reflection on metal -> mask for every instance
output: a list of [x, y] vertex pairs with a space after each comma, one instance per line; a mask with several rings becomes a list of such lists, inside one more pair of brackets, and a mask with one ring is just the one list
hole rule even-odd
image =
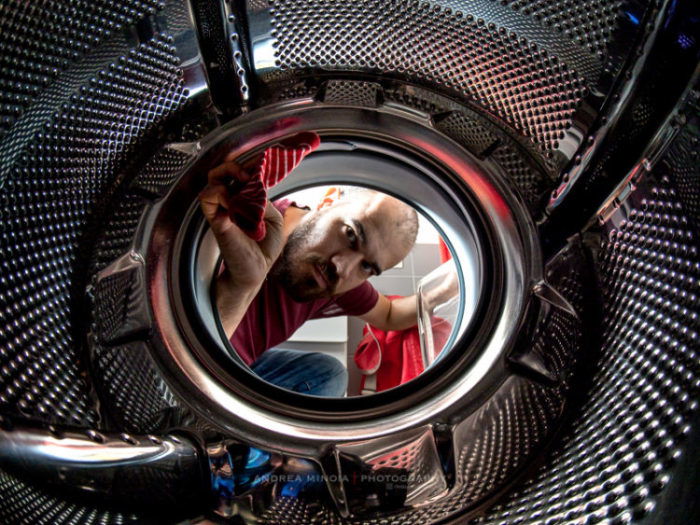
[[603, 203], [597, 212], [595, 217], [588, 224], [592, 224], [596, 219], [599, 225], [605, 224], [624, 204], [625, 202], [636, 189], [649, 170], [647, 167], [648, 163], [646, 159], [633, 168], [627, 176], [620, 183], [611, 194], [609, 198]]
[[[251, 24], [250, 33], [259, 80], [269, 89], [288, 91], [287, 78], [311, 80], [317, 71], [375, 75], [379, 69], [391, 78], [407, 78], [416, 83], [435, 85], [467, 100], [476, 100], [492, 114], [496, 114], [529, 141], [546, 161], [551, 174], [573, 157], [603, 100], [602, 90], [618, 70], [630, 47], [618, 50], [612, 37], [622, 24], [629, 33], [632, 23], [620, 23], [619, 8], [592, 1], [574, 14], [555, 2], [542, 7], [525, 3], [454, 0], [441, 0], [429, 3], [431, 9], [425, 9], [423, 4], [406, 0], [387, 3], [370, 1], [348, 4], [323, 3], [309, 8], [303, 3], [290, 0], [280, 0], [271, 4], [248, 1], [249, 16], [264, 23]], [[433, 42], [429, 47], [421, 44], [425, 41]], [[578, 45], [572, 45], [574, 34]], [[373, 30], [364, 30], [367, 23]]]
[[[220, 263], [220, 250], [211, 229], [207, 229], [202, 237], [196, 252], [196, 256], [192, 278], [195, 292], [195, 307], [200, 314], [205, 328], [213, 335], [219, 335], [219, 328], [217, 324], [218, 313], [215, 308], [215, 304], [212, 300], [212, 284]], [[228, 354], [228, 350], [222, 339], [219, 346], [221, 352]], [[238, 362], [242, 366], [249, 367], [240, 358]]]
[[106, 498], [124, 503], [181, 504], [189, 502], [203, 493], [206, 478], [202, 474], [199, 455], [196, 446], [185, 437], [172, 435], [163, 437], [105, 433], [92, 430], [81, 432], [73, 430], [46, 430], [18, 426], [7, 429], [7, 425], [0, 430], [0, 467], [49, 484], [58, 484], [78, 492], [97, 493]]
[[571, 304], [561, 293], [548, 283], [545, 281], [541, 281], [533, 287], [533, 292], [537, 297], [555, 307], [571, 315], [578, 319], [578, 315], [575, 309]]
[[172, 42], [176, 49], [180, 67], [183, 73], [184, 83], [189, 98], [208, 97], [209, 88], [207, 83], [205, 69], [198, 45], [194, 17], [190, 3], [180, 0], [168, 0], [163, 11], [157, 15], [158, 22], [172, 34]]
[[256, 8], [251, 1], [248, 5], [248, 14], [249, 32], [252, 46], [253, 68], [258, 76], [272, 71], [277, 67], [278, 63], [276, 56], [275, 45], [276, 40], [272, 33], [272, 22], [269, 11], [266, 7], [262, 6]]
[[[469, 315], [475, 311], [477, 304], [467, 305], [462, 304], [465, 300], [474, 299], [473, 295], [460, 292], [458, 271], [452, 258], [421, 279], [417, 287], [416, 297], [421, 351], [424, 369], [429, 368], [442, 354], [443, 350], [447, 353], [455, 341], [457, 332], [454, 328], [459, 326], [462, 322], [461, 317], [465, 311]], [[464, 278], [473, 272], [467, 270], [462, 272], [462, 281], [466, 281], [465, 288], [470, 289], [475, 288], [479, 285]], [[449, 333], [449, 337], [444, 337], [445, 332]]]
[[[580, 345], [582, 317], [581, 313], [591, 306], [582, 304], [579, 294], [571, 293], [580, 286], [581, 262], [584, 258], [577, 241], [573, 241], [547, 262], [546, 279], [535, 284], [532, 289], [532, 295], [536, 303], [540, 303], [536, 320], [537, 328], [532, 340], [524, 340], [508, 357], [508, 366], [516, 373], [543, 387], [560, 389], [576, 357], [575, 352]], [[574, 308], [572, 301], [576, 303], [579, 309]], [[576, 276], [580, 279], [571, 278]]]
[[639, 80], [639, 76], [647, 60], [648, 55], [655, 42], [668, 15], [669, 10], [673, 4], [673, 0], [664, 0], [663, 5], [659, 9], [652, 26], [648, 31], [644, 44], [625, 80], [614, 97], [614, 103], [607, 113], [603, 124], [588, 137], [588, 141], [581, 147], [577, 156], [577, 161], [566, 172], [562, 173], [560, 186], [552, 193], [547, 208], [547, 214], [551, 212], [562, 204], [573, 187], [581, 183], [581, 176], [590, 169], [596, 155], [604, 146], [605, 139], [619, 121], [624, 111], [632, 98]]
[[597, 218], [599, 226], [607, 223], [637, 188], [640, 183], [653, 169], [658, 161], [666, 152], [678, 134], [680, 130], [685, 124], [685, 117], [679, 113], [691, 94], [692, 88], [700, 75], [700, 66], [695, 74], [695, 80], [688, 85], [684, 95], [678, 102], [674, 110], [668, 116], [646, 148], [641, 161], [633, 167], [630, 172], [613, 191], [610, 196], [601, 206], [597, 213], [595, 218], [591, 220], [590, 227]]
[[538, 156], [532, 146], [523, 138], [506, 133], [472, 108], [467, 107], [434, 92], [408, 85], [400, 85], [392, 89], [384, 89], [382, 95], [385, 102], [383, 108], [396, 108], [404, 113], [412, 112], [418, 121], [424, 121], [457, 142], [481, 160], [483, 164], [490, 165], [502, 172], [517, 186], [534, 216], [538, 216], [543, 206], [542, 196], [551, 189], [553, 183], [551, 175], [547, 173], [547, 163]]
[[668, 129], [669, 120], [697, 72], [697, 59], [700, 42], [686, 38], [687, 32], [697, 32], [697, 9], [693, 3], [666, 1], [650, 5], [649, 31], [634, 57], [634, 62], [625, 75], [625, 82], [620, 89], [608, 96], [614, 105], [601, 120], [600, 137], [590, 135], [586, 152], [580, 152], [578, 175], [572, 179], [571, 174], [562, 175], [560, 190], [554, 192], [547, 209], [548, 216], [541, 220], [541, 234], [545, 243], [544, 252], [549, 254], [565, 243], [566, 239], [578, 231], [594, 224], [599, 213], [607, 216], [624, 203], [615, 201], [618, 191], [623, 199], [629, 195], [637, 175], [646, 171], [645, 164], [652, 165], [666, 143], [672, 138], [673, 129]]
[[243, 26], [238, 18], [238, 12], [241, 2], [198, 0], [189, 1], [197, 26], [197, 35], [202, 64], [204, 68], [212, 106], [206, 109], [216, 113], [217, 122], [228, 120], [241, 114], [247, 107], [250, 95], [244, 50]]
[[477, 501], [524, 464], [524, 459], [541, 445], [564, 406], [564, 391], [559, 388], [546, 387], [521, 376], [511, 376], [491, 398], [473, 414], [452, 428], [455, 469], [455, 487], [450, 493], [450, 498], [454, 503], [459, 497], [463, 505]]
[[195, 141], [191, 142], [187, 142], [171, 143], [166, 146], [166, 148], [182, 153], [186, 155], [191, 156], [195, 155], [201, 151], [201, 145], [199, 141]]
[[131, 251], [116, 260], [98, 274], [94, 290], [96, 309], [96, 319], [99, 341], [104, 344], [116, 344], [125, 340], [132, 340], [150, 329], [151, 325], [151, 320], [147, 305], [142, 300], [145, 290], [144, 260], [139, 253]]
[[237, 78], [237, 86], [238, 90], [237, 97], [240, 103], [244, 105], [248, 103], [250, 98], [250, 88], [243, 53], [242, 40], [239, 21], [232, 9], [232, 3], [226, 2], [222, 2], [224, 11], [224, 23], [226, 30], [226, 35], [233, 62], [234, 72]]
[[[324, 447], [351, 434], [353, 444], [338, 445], [352, 450], [343, 456], [336, 447], [333, 457], [335, 468], [325, 467], [337, 477], [331, 490], [341, 490], [346, 523], [425, 523], [454, 519], [464, 523], [468, 518], [454, 515], [480, 504], [525, 467], [527, 459], [541, 446], [562, 410], [566, 388], [566, 373], [580, 347], [582, 326], [571, 306], [575, 304], [581, 317], [586, 303], [585, 290], [594, 280], [581, 277], [573, 267], [564, 264], [558, 275], [547, 275], [537, 295], [543, 314], [536, 337], [530, 340], [532, 353], [523, 354], [520, 364], [537, 374], [526, 377], [508, 374], [500, 368], [503, 351], [520, 334], [518, 320], [532, 282], [540, 282], [542, 277], [525, 266], [531, 261], [526, 243], [519, 243], [515, 228], [509, 229], [507, 220], [498, 221], [498, 217], [512, 212], [516, 216], [523, 211], [494, 206], [495, 199], [484, 206], [487, 218], [504, 229], [497, 245], [503, 250], [506, 286], [502, 307], [509, 320], [493, 324], [495, 336], [483, 340], [485, 356], [461, 376], [454, 377], [455, 387], [438, 390], [425, 402], [378, 417], [357, 421], [329, 424], [331, 410], [325, 422], [303, 421], [274, 414], [266, 407], [240, 400], [221, 378], [225, 372], [210, 366], [206, 353], [217, 345], [205, 340], [199, 327], [179, 317], [169, 303], [178, 301], [182, 290], [166, 281], [171, 268], [164, 260], [173, 255], [172, 244], [180, 224], [175, 223], [172, 230], [163, 229], [153, 243], [156, 254], [149, 259], [151, 284], [157, 289], [153, 296], [161, 333], [154, 335], [152, 343], [165, 347], [159, 356], [168, 366], [167, 374], [157, 368], [156, 373], [179, 385], [178, 396], [190, 403], [212, 424], [248, 442], [265, 442], [286, 454], [280, 464], [255, 463], [259, 458], [249, 446], [234, 450], [236, 443], [227, 443], [224, 448], [210, 447], [210, 468], [217, 468], [215, 482], [229, 500], [217, 510], [224, 516], [238, 515], [244, 521], [275, 523], [335, 523], [339, 520], [327, 501], [326, 480], [320, 480], [316, 461], [326, 457]], [[3, 274], [3, 329], [8, 341], [0, 347], [2, 362], [2, 410], [27, 411], [40, 420], [58, 418], [90, 425], [95, 417], [83, 409], [82, 390], [64, 388], [62, 382], [77, 383], [80, 377], [67, 363], [74, 365], [78, 343], [69, 338], [60, 319], [71, 319], [67, 290], [80, 289], [80, 283], [63, 276], [73, 276], [81, 266], [72, 262], [80, 257], [72, 246], [87, 226], [82, 217], [90, 215], [93, 194], [109, 199], [100, 192], [122, 173], [123, 160], [110, 149], [99, 147], [94, 137], [105, 137], [104, 142], [130, 155], [134, 144], [138, 147], [146, 129], [160, 125], [161, 119], [151, 117], [153, 110], [166, 114], [181, 110], [179, 99], [168, 94], [179, 78], [157, 63], [173, 64], [180, 61], [189, 98], [207, 91], [186, 2], [168, 0], [158, 16], [135, 17], [146, 3], [131, 4], [125, 16], [122, 3], [100, 4], [98, 15], [86, 17], [85, 32], [64, 40], [63, 28], [55, 20], [76, 22], [75, 13], [67, 13], [64, 2], [47, 3], [40, 11], [52, 15], [39, 22], [44, 31], [36, 31], [28, 38], [19, 31], [39, 18], [17, 2], [2, 13], [6, 37], [16, 29], [22, 36], [13, 44], [9, 79], [1, 89], [11, 103], [5, 104], [8, 114], [3, 116], [10, 132], [1, 138], [4, 163], [0, 170], [0, 189], [8, 191], [1, 196], [9, 212], [3, 223], [3, 253], [13, 273]], [[604, 208], [598, 211], [604, 220], [610, 216], [609, 204], [625, 206], [605, 225], [603, 254], [598, 270], [603, 278], [606, 320], [602, 336], [606, 343], [601, 367], [596, 371], [589, 398], [559, 449], [525, 486], [483, 518], [485, 522], [571, 522], [637, 520], [666, 503], [666, 511], [672, 507], [685, 511], [667, 487], [677, 484], [687, 499], [687, 480], [670, 466], [680, 457], [684, 462], [692, 448], [683, 448], [693, 424], [698, 423], [696, 402], [698, 381], [697, 328], [698, 297], [693, 291], [698, 281], [697, 235], [682, 211], [685, 203], [674, 194], [679, 188], [667, 182], [653, 186], [653, 193], [637, 187], [636, 196], [624, 202], [638, 180], [637, 176], [649, 170], [664, 147], [645, 153], [635, 169], [614, 170], [609, 174], [617, 179], [626, 176]], [[6, 478], [0, 476], [3, 490], [0, 507], [9, 523], [31, 511], [36, 519], [24, 518], [26, 522], [52, 519], [96, 521], [95, 514], [75, 506], [65, 500], [49, 499], [37, 489], [43, 481], [59, 483], [61, 491], [97, 492], [121, 499], [128, 506], [132, 499], [144, 498], [146, 503], [182, 504], [201, 487], [209, 488], [207, 476], [200, 477], [192, 445], [173, 437], [163, 439], [98, 433], [50, 432], [22, 428], [0, 431], [0, 457], [4, 468], [16, 470], [32, 482], [21, 489], [7, 489]], [[229, 127], [213, 140], [241, 139], [242, 148], [255, 148], [297, 126], [352, 131], [356, 136], [365, 132], [404, 145], [411, 154], [440, 159], [440, 166], [449, 168], [439, 174], [446, 180], [454, 178], [468, 184], [470, 192], [480, 197], [495, 188], [477, 180], [462, 162], [449, 162], [462, 154], [450, 144], [434, 139], [429, 133], [411, 135], [411, 124], [399, 118], [409, 113], [399, 101], [383, 106], [379, 112], [363, 111], [360, 118], [350, 119], [347, 112], [327, 112], [312, 122], [282, 123], [282, 130], [243, 119], [240, 124], [256, 128], [249, 133]], [[527, 41], [518, 53], [525, 57], [544, 42], [544, 49], [582, 73], [589, 80], [596, 76], [597, 70], [586, 71], [586, 63], [599, 67], [598, 56], [586, 54], [584, 41], [569, 34], [558, 42], [546, 18], [522, 16], [518, 9], [529, 9], [531, 2], [471, 2], [456, 0], [439, 0], [433, 4], [454, 9], [454, 19], [463, 18], [459, 7], [472, 6], [485, 16], [461, 36], [490, 31], [489, 21], [499, 26], [487, 39], [501, 33], [516, 42], [519, 36], [538, 44], [527, 50]], [[562, 192], [550, 202], [551, 207], [560, 205], [556, 198], [569, 198], [575, 186], [584, 182], [597, 154], [611, 152], [611, 144], [605, 143], [635, 83], [639, 84], [639, 67], [656, 35], [652, 34], [619, 92], [620, 100], [613, 103], [606, 120], [593, 134], [578, 122], [564, 131], [566, 138], [559, 140], [559, 151], [570, 157], [583, 138], [590, 135], [590, 140], [579, 152], [580, 160], [562, 180]], [[377, 452], [383, 445], [399, 458], [416, 443], [437, 480], [426, 494], [421, 487], [374, 485], [355, 493], [343, 477], [345, 472], [363, 472], [366, 467], [376, 474], [382, 467]], [[253, 35], [260, 35], [254, 54], [258, 72], [266, 72], [276, 66], [269, 20], [256, 16], [270, 7], [268, 0], [247, 1]], [[299, 474], [300, 480], [275, 481], [271, 476], [255, 487], [232, 478], [225, 466], [235, 464], [239, 457], [246, 459], [240, 468], [274, 467], [286, 474]], [[445, 88], [453, 96], [455, 64], [424, 69], [426, 53], [414, 60], [422, 67], [415, 69], [418, 83]], [[387, 72], [381, 82], [384, 86], [400, 81], [406, 71], [390, 68], [401, 61], [372, 66], [373, 79]], [[437, 445], [424, 423], [445, 415], [444, 432], [451, 448]], [[114, 78], [108, 68], [132, 48], [144, 44], [136, 53], [149, 52], [128, 63]], [[100, 318], [105, 343], [113, 343], [119, 339], [123, 318], [113, 329]], [[694, 2], [664, 2], [660, 3], [659, 16], [653, 21], [657, 30], [670, 5], [680, 11]], [[423, 20], [443, 18], [446, 10], [422, 8], [423, 4], [407, 0], [403, 6], [421, 6]], [[156, 186], [169, 189], [183, 166], [177, 162], [178, 168], [168, 168]], [[519, 114], [527, 120], [539, 104], [546, 104], [547, 94], [534, 102], [526, 100]], [[690, 32], [678, 34], [680, 49], [697, 45]], [[586, 205], [596, 211], [603, 199], [574, 199], [573, 206]], [[311, 16], [321, 20], [325, 15], [323, 8], [341, 4], [317, 2]], [[467, 84], [478, 83], [473, 70], [459, 73], [458, 81]], [[119, 366], [123, 375], [142, 370], [132, 361]], [[133, 400], [133, 390], [144, 384], [144, 380], [131, 382], [122, 394]], [[697, 204], [697, 184], [680, 190]], [[548, 81], [553, 69], [535, 70], [533, 76], [544, 75], [534, 83]], [[99, 182], [80, 174], [100, 165]], [[667, 126], [659, 143], [663, 145], [673, 138], [674, 128]], [[487, 379], [500, 387], [495, 394], [479, 384]], [[90, 92], [87, 82], [98, 73], [105, 75]], [[495, 92], [510, 81], [499, 78], [488, 87]], [[488, 102], [504, 99], [498, 94], [471, 98]], [[547, 114], [534, 116], [536, 127], [546, 126]], [[492, 105], [494, 117], [504, 119], [505, 109]], [[373, 3], [386, 11], [402, 2]], [[601, 6], [605, 1], [579, 2], [584, 8]], [[47, 49], [47, 57], [29, 57], [33, 50]], [[170, 205], [184, 209], [191, 203], [183, 198]], [[69, 101], [71, 95], [86, 96], [89, 103]], [[651, 514], [649, 522], [677, 522]], [[440, 474], [448, 486], [448, 494], [440, 493]], [[73, 135], [64, 131], [79, 128], [89, 122], [85, 130]], [[124, 121], [116, 120], [125, 114], [144, 116]], [[303, 39], [308, 35], [288, 33], [284, 38]], [[299, 116], [269, 107], [278, 116]], [[557, 12], [557, 2], [549, 2], [545, 10]], [[225, 492], [231, 483], [243, 493]], [[693, 171], [694, 166], [690, 164], [672, 169]], [[134, 100], [126, 100], [121, 88], [134, 95]], [[662, 97], [650, 97], [654, 106], [663, 102]], [[134, 275], [127, 265], [124, 276], [131, 280]], [[399, 19], [384, 27], [398, 27], [404, 19]], [[125, 225], [120, 236], [130, 236], [131, 230]], [[557, 14], [570, 22], [566, 8]], [[137, 346], [150, 356], [145, 341]], [[533, 73], [525, 58], [524, 74]], [[478, 154], [490, 151], [488, 147], [473, 149]], [[157, 79], [142, 80], [155, 70]], [[434, 50], [452, 49], [456, 47], [436, 45]], [[35, 200], [24, 198], [30, 191], [38, 196]], [[532, 228], [524, 228], [524, 236], [534, 235]], [[635, 7], [652, 2], [625, 2]], [[638, 24], [640, 19], [627, 11], [629, 18]], [[390, 444], [393, 432], [401, 443]], [[59, 50], [55, 56], [48, 53], [50, 46]], [[682, 86], [661, 75], [663, 82]], [[412, 85], [401, 93], [416, 93]], [[61, 119], [64, 114], [75, 115], [76, 119]], [[99, 521], [109, 521], [109, 515], [101, 514]], [[365, 74], [353, 69], [342, 74]], [[189, 179], [188, 191], [198, 186]], [[477, 404], [468, 396], [482, 396]], [[166, 420], [160, 428], [169, 428], [172, 423]], [[552, 113], [561, 112], [554, 101]], [[300, 9], [311, 11], [307, 5], [299, 3]], [[324, 17], [332, 25], [339, 25], [330, 17]], [[536, 260], [532, 266], [537, 270], [542, 263]], [[499, 65], [482, 71], [499, 71]], [[75, 164], [84, 155], [86, 164]], [[567, 228], [570, 221], [561, 221], [562, 228]], [[319, 447], [305, 447], [311, 440]], [[23, 209], [31, 210], [31, 215], [22, 215]], [[439, 24], [422, 26], [418, 27], [446, 27]], [[595, 93], [602, 100], [608, 93]], [[52, 37], [41, 41], [41, 33]], [[370, 436], [359, 445], [358, 438]], [[430, 110], [413, 114], [430, 115]], [[158, 94], [148, 100], [148, 92]], [[575, 253], [571, 260], [583, 259]], [[427, 70], [432, 78], [420, 74]], [[99, 393], [113, 395], [108, 389]], [[563, 56], [570, 50], [574, 57]], [[106, 286], [99, 294], [108, 294]], [[345, 3], [340, 9], [351, 10]], [[492, 54], [487, 60], [498, 61]], [[156, 30], [162, 35], [153, 39]], [[354, 519], [353, 508], [360, 516]], [[63, 201], [62, 193], [71, 197]], [[64, 11], [51, 10], [53, 5]], [[147, 103], [139, 107], [139, 99]], [[643, 204], [633, 202], [644, 198]], [[477, 57], [488, 55], [476, 52]]]
[[235, 473], [236, 466], [241, 471], [241, 465], [235, 465], [235, 460], [234, 455], [228, 450], [227, 443], [222, 443], [208, 444], [206, 450], [212, 482], [212, 489], [217, 500], [216, 513], [224, 517], [228, 518], [233, 515], [232, 501], [235, 493], [236, 484]]
[[515, 372], [531, 379], [536, 382], [545, 386], [555, 386], [561, 381], [561, 377], [549, 368], [545, 362], [543, 357], [538, 353], [525, 351], [509, 356], [508, 361], [510, 366]]
[[319, 462], [326, 486], [338, 512], [343, 517], [348, 517], [351, 513], [350, 503], [348, 499], [348, 491], [346, 491], [345, 474], [341, 465], [341, 459], [338, 449], [333, 449], [321, 458]]
[[[368, 441], [342, 444], [337, 446], [338, 454], [347, 461], [359, 462], [360, 476], [346, 476], [342, 479], [350, 488], [346, 491], [355, 494], [364, 492], [365, 503], [361, 509], [353, 509], [354, 514], [360, 514], [364, 511], [376, 511], [377, 507], [385, 509], [390, 506], [400, 507], [402, 506], [415, 507], [423, 506], [444, 496], [448, 488], [440, 458], [435, 443], [432, 427], [425, 426], [391, 436]], [[383, 497], [391, 496], [392, 502], [382, 501], [381, 494], [371, 493], [378, 486], [390, 487], [391, 492]]]

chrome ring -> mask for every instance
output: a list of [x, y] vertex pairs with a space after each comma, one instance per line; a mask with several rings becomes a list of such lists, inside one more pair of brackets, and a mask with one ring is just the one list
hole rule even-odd
[[[329, 442], [352, 441], [382, 436], [430, 422], [439, 414], [469, 413], [476, 387], [487, 388], [490, 381], [502, 381], [504, 370], [504, 354], [512, 345], [525, 309], [530, 283], [539, 280], [541, 263], [535, 241], [535, 228], [499, 173], [484, 170], [473, 157], [455, 143], [448, 141], [420, 119], [395, 109], [371, 110], [332, 106], [308, 102], [283, 104], [250, 114], [224, 127], [202, 141], [200, 154], [184, 173], [180, 181], [147, 215], [141, 243], [146, 259], [150, 299], [159, 341], [155, 346], [162, 351], [160, 360], [176, 389], [217, 426], [253, 444], [269, 447], [271, 439], [281, 449], [294, 452], [304, 445], [315, 448]], [[305, 130], [313, 130], [322, 135], [365, 137], [429, 160], [463, 195], [454, 194], [454, 202], [462, 202], [464, 195], [470, 195], [481, 213], [501, 254], [503, 293], [498, 299], [498, 317], [490, 326], [486, 342], [473, 362], [428, 399], [389, 415], [355, 421], [313, 421], [282, 415], [245, 400], [227, 387], [216, 372], [194, 355], [192, 348], [201, 344], [185, 313], [186, 309], [173, 276], [178, 272], [177, 258], [170, 260], [181, 247], [182, 237], [177, 235], [186, 193], [190, 196], [189, 206], [205, 178], [201, 166], [210, 166], [221, 157], [237, 158], [279, 139]]]

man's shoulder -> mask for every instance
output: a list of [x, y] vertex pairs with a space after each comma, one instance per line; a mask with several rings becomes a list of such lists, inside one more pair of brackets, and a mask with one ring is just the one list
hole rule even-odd
[[367, 280], [358, 286], [333, 298], [322, 310], [322, 316], [344, 315], [359, 316], [365, 314], [376, 305], [379, 295], [376, 289]]

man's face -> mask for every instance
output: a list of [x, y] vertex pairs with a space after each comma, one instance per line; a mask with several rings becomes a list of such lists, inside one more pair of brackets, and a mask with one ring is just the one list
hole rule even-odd
[[405, 250], [391, 232], [392, 219], [396, 213], [396, 202], [381, 195], [351, 203], [342, 202], [317, 212], [309, 212], [291, 233], [282, 254], [273, 268], [272, 273], [296, 301], [305, 301], [326, 298], [346, 292], [358, 286], [372, 275], [377, 275], [385, 269], [393, 266], [405, 257]]

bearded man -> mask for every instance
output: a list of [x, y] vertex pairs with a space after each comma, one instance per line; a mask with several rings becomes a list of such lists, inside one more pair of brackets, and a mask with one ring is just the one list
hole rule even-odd
[[317, 211], [312, 211], [286, 199], [265, 203], [264, 219], [267, 232], [262, 240], [256, 242], [231, 220], [229, 210], [231, 181], [244, 182], [249, 175], [233, 162], [226, 162], [209, 172], [208, 185], [199, 196], [201, 207], [221, 250], [224, 266], [216, 281], [216, 302], [222, 325], [235, 351], [260, 377], [279, 386], [310, 395], [343, 396], [347, 385], [347, 373], [344, 366], [333, 357], [318, 353], [270, 349], [286, 341], [306, 320], [351, 314], [382, 330], [402, 330], [416, 325], [416, 296], [391, 300], [376, 291], [366, 279], [398, 264], [413, 248], [418, 230], [418, 219], [415, 210], [399, 200], [382, 193], [366, 190], [358, 192], [351, 200], [339, 202]]

